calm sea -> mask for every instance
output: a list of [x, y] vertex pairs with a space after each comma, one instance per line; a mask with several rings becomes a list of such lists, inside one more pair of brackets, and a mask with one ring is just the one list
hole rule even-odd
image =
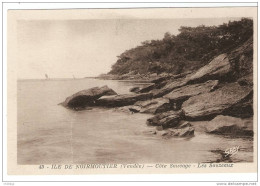
[[[153, 129], [145, 124], [147, 118], [151, 117], [151, 115], [143, 114], [130, 114], [116, 111], [113, 109], [98, 109], [79, 111], [74, 111], [65, 108], [57, 104], [63, 101], [69, 96], [81, 90], [99, 86], [107, 85], [120, 94], [129, 93], [130, 88], [138, 85], [138, 83], [109, 80], [87, 79], [65, 79], [61, 80], [18, 80], [18, 139], [17, 144], [18, 152], [17, 156], [18, 160], [18, 164], [35, 164], [72, 163], [76, 164], [95, 163], [192, 163], [216, 160], [220, 156], [209, 151], [211, 150], [220, 149], [224, 150], [239, 145], [241, 149], [247, 149], [236, 154], [234, 158], [238, 161], [253, 161], [253, 142], [248, 139], [237, 139], [225, 138], [214, 135], [208, 135], [197, 130], [194, 137], [189, 139], [181, 138], [164, 139], [159, 135], [148, 135], [144, 132]], [[193, 125], [199, 124], [198, 122]]]

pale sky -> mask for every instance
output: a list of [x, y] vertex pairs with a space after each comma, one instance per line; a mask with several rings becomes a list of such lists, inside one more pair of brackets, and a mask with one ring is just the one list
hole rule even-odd
[[34, 20], [19, 20], [17, 24], [18, 64], [18, 79], [33, 79], [44, 78], [44, 74], [48, 74], [49, 78], [72, 78], [73, 75], [78, 78], [82, 78], [88, 76], [96, 76], [102, 73], [106, 73], [110, 71], [111, 67], [117, 60], [117, 56], [126, 50], [135, 47], [145, 40], [162, 39], [165, 32], [169, 32], [174, 35], [178, 34], [178, 29], [182, 26], [214, 25], [219, 25], [230, 20], [239, 20], [239, 18], [191, 19], [113, 19], [83, 20]]

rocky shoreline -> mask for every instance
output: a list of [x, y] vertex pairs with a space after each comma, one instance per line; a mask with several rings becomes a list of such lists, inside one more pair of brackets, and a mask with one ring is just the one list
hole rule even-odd
[[[207, 64], [196, 71], [183, 74], [173, 75], [165, 75], [158, 77], [150, 78], [151, 84], [144, 87], [135, 87], [130, 90], [132, 94], [119, 95], [113, 90], [106, 86], [102, 87], [96, 87], [86, 90], [81, 91], [67, 98], [61, 105], [69, 109], [80, 110], [92, 107], [102, 107], [113, 108], [118, 111], [122, 111], [130, 113], [147, 113], [155, 115], [146, 121], [147, 126], [154, 126], [153, 130], [147, 131], [148, 134], [155, 135], [160, 135], [164, 138], [181, 137], [189, 138], [194, 136], [194, 132], [197, 128], [191, 124], [194, 121], [203, 121], [207, 123], [203, 126], [204, 132], [214, 135], [219, 135], [228, 136], [236, 138], [246, 137], [253, 138], [254, 134], [253, 129], [253, 75], [252, 64], [245, 64], [248, 54], [248, 48], [252, 47], [252, 38], [230, 53], [218, 55]], [[246, 73], [243, 68], [247, 68]], [[223, 161], [227, 161], [224, 157]]]

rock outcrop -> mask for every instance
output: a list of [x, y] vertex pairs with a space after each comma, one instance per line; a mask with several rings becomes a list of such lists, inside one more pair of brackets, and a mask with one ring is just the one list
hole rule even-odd
[[128, 91], [136, 93], [139, 92], [140, 88], [141, 87], [134, 87], [132, 88]]
[[159, 84], [159, 83], [163, 82], [172, 78], [172, 76], [162, 76], [164, 77], [160, 77], [151, 81], [151, 82], [155, 84]]
[[156, 84], [149, 84], [151, 85], [147, 85], [142, 88], [137, 92], [141, 93], [146, 93], [154, 89], [155, 89]]
[[116, 95], [118, 94], [113, 90], [110, 88], [106, 86], [102, 86], [104, 87], [96, 87], [89, 89], [80, 91], [76, 93], [71, 96], [66, 98], [66, 100], [62, 103], [60, 104], [66, 107], [74, 109], [83, 108], [87, 106], [94, 106], [96, 100], [103, 96]]
[[190, 126], [182, 128], [170, 128], [161, 132], [161, 134], [164, 138], [177, 137], [190, 137], [194, 136], [194, 127]]
[[242, 86], [247, 86], [245, 85], [249, 86], [253, 86], [253, 74], [249, 74], [247, 75], [242, 77], [237, 80], [238, 83]]
[[193, 126], [189, 123], [191, 122], [186, 121], [185, 120], [182, 124], [181, 121], [178, 127], [179, 128], [183, 128]]
[[143, 132], [144, 134], [149, 135], [159, 135], [166, 139], [174, 137], [193, 137], [195, 129], [189, 122], [185, 121], [181, 124], [179, 124], [172, 128], [165, 128], [165, 129], [161, 126], [157, 126], [156, 129], [150, 129], [146, 131]]
[[187, 77], [188, 82], [199, 82], [204, 80], [215, 79], [219, 79], [224, 78], [227, 74], [231, 72], [232, 69], [228, 59], [227, 54], [221, 54], [215, 58], [208, 64], [204, 66], [198, 70], [194, 73], [188, 76]]
[[147, 125], [152, 126], [161, 126], [163, 129], [168, 128], [177, 127], [179, 124], [180, 119], [181, 121], [182, 116], [182, 112], [180, 111], [168, 111], [168, 112], [157, 114], [154, 117], [147, 119]]
[[232, 76], [235, 80], [253, 73], [253, 37], [251, 37], [244, 43], [240, 46], [228, 53], [229, 62], [230, 62], [232, 69]]
[[142, 88], [137, 92], [142, 93], [146, 93], [150, 91], [155, 89], [159, 89], [163, 87], [167, 84], [167, 82], [169, 81], [165, 80], [164, 81], [148, 85]]
[[135, 103], [133, 108], [139, 107], [139, 112], [142, 113], [150, 113], [155, 114], [168, 111], [172, 108], [172, 104], [171, 106], [169, 99], [161, 98], [156, 98], [158, 99], [154, 99], [145, 101], [139, 101]]
[[[129, 113], [147, 113], [155, 115], [147, 120], [147, 125], [152, 126], [153, 130], [146, 131], [144, 134], [152, 135], [159, 134], [166, 138], [173, 137], [190, 137], [194, 135], [195, 127], [198, 132], [198, 126], [192, 125], [189, 121], [198, 121], [205, 120], [206, 126], [203, 125], [203, 132], [207, 132], [211, 134], [218, 134], [235, 136], [253, 136], [253, 82], [253, 39], [251, 38], [235, 49], [224, 50], [227, 52], [216, 57], [207, 64], [202, 67], [198, 66], [197, 70], [190, 68], [191, 71], [174, 75], [168, 73], [165, 75], [153, 73], [149, 73], [147, 76], [150, 84], [141, 88], [139, 87], [134, 87], [129, 90], [135, 94], [116, 95], [116, 92], [106, 86], [102, 87], [96, 87], [78, 92], [67, 98], [62, 104], [63, 106], [77, 110], [95, 106], [100, 107], [108, 107]], [[146, 75], [136, 74], [134, 70], [121, 77], [123, 79], [134, 79], [134, 77], [144, 79], [147, 77], [140, 77]]]
[[174, 90], [168, 94], [163, 97], [166, 98], [176, 103], [181, 102], [181, 103], [191, 97], [194, 96], [205, 93], [215, 90], [218, 84], [218, 80], [210, 80], [204, 83], [191, 85], [187, 85], [180, 88], [178, 88]]
[[225, 135], [240, 136], [253, 136], [253, 127], [252, 118], [248, 119], [242, 119], [228, 116], [218, 115], [218, 116], [213, 119], [214, 120], [209, 121], [207, 125], [206, 126], [206, 131], [209, 133]]
[[212, 92], [201, 94], [190, 98], [182, 104], [182, 109], [186, 118], [195, 119], [207, 118], [208, 117], [220, 114], [227, 109], [238, 103], [252, 93], [252, 91], [253, 91], [251, 86], [241, 86], [237, 83], [228, 83], [223, 86], [223, 87], [216, 90]]
[[145, 93], [141, 94], [130, 94], [118, 95], [113, 97], [101, 98], [97, 100], [96, 100], [95, 104], [96, 106], [109, 107], [119, 107], [124, 106], [131, 105], [137, 102], [137, 101], [141, 101], [148, 100], [152, 98], [152, 94], [150, 93]]
[[252, 117], [254, 115], [253, 106], [253, 92], [251, 92], [248, 96], [241, 100], [237, 103], [233, 105], [229, 108], [223, 112], [223, 114], [233, 116], [235, 117], [246, 118]]
[[187, 84], [187, 82], [188, 82], [186, 78], [181, 78], [176, 80], [170, 81], [164, 86], [160, 89], [155, 89], [149, 92], [152, 93], [154, 98], [162, 97], [163, 96], [169, 93], [175, 89], [176, 89], [183, 86]]

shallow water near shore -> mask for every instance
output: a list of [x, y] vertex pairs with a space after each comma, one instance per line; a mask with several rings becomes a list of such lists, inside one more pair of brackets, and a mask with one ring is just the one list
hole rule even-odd
[[[135, 86], [141, 86], [144, 84], [130, 81], [103, 80], [86, 78], [87, 79], [68, 79], [46, 80], [19, 80], [17, 87], [18, 121], [17, 152], [18, 164], [39, 164], [68, 163], [80, 164], [91, 163], [192, 163], [214, 161], [221, 157], [217, 154], [210, 151], [219, 149], [224, 150], [236, 146], [240, 146], [241, 151], [234, 155], [233, 160], [239, 162], [253, 162], [253, 143], [252, 139], [233, 138], [227, 138], [215, 135], [209, 135], [199, 130], [195, 130], [195, 136], [191, 138], [178, 138], [164, 139], [159, 135], [148, 135], [144, 133], [154, 128], [146, 126], [146, 119], [152, 115], [144, 114], [130, 114], [116, 111], [113, 109], [105, 109], [97, 108], [90, 110], [76, 111], [70, 110], [58, 105], [69, 96], [81, 90], [99, 86], [107, 85], [119, 94], [129, 93], [129, 89]], [[195, 122], [194, 125], [198, 125], [203, 122]]]

